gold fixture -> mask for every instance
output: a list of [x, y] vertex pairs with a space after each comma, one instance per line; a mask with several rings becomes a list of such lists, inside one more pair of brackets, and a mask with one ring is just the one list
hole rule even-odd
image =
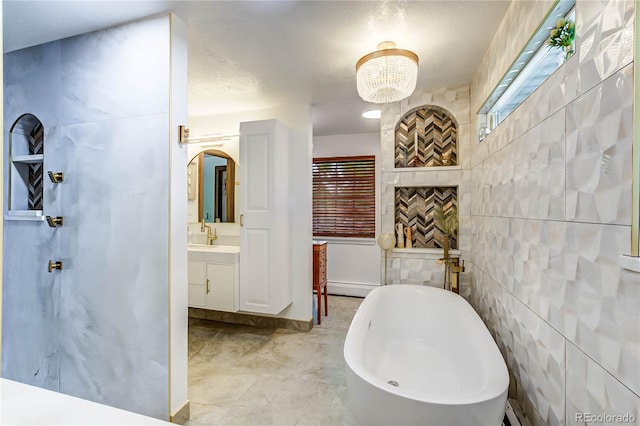
[[447, 249], [444, 257], [437, 260], [438, 264], [445, 264], [444, 280], [443, 289], [448, 289], [456, 293], [459, 293], [459, 275], [461, 272], [465, 272], [464, 260], [462, 260], [458, 257], [449, 257]]
[[51, 260], [49, 260], [48, 267], [48, 272], [51, 273], [54, 269], [61, 270], [63, 269], [63, 265], [62, 261], [54, 262]]
[[46, 220], [48, 224], [51, 228], [55, 228], [58, 226], [63, 226], [63, 218], [62, 216], [54, 217], [50, 216], [46, 216]]
[[434, 219], [436, 226], [442, 233], [442, 238], [443, 258], [438, 259], [438, 264], [445, 264], [443, 284], [443, 288], [458, 293], [459, 273], [465, 270], [463, 261], [461, 267], [459, 257], [449, 257], [449, 241], [451, 237], [457, 233], [458, 225], [458, 216], [457, 207], [453, 206], [445, 210], [444, 206], [434, 205]]
[[460, 272], [464, 272], [465, 270], [464, 261], [459, 258], [451, 258], [449, 266], [451, 277], [450, 276], [451, 284], [451, 290], [456, 293], [459, 293], [459, 276]]
[[183, 125], [179, 125], [179, 136], [178, 143], [182, 144], [189, 143], [189, 128]]
[[210, 280], [208, 279], [206, 279], [206, 293], [208, 294], [210, 291], [210, 286], [209, 288]]
[[52, 183], [60, 183], [64, 181], [64, 173], [62, 172], [57, 172], [55, 173], [51, 171], [48, 171], [48, 174], [50, 179]]
[[397, 48], [394, 42], [386, 41], [379, 44], [376, 51], [363, 56], [356, 64], [357, 90], [362, 99], [368, 102], [379, 103], [395, 102], [410, 96], [416, 88], [418, 64], [419, 60], [417, 55], [411, 51]]
[[213, 241], [217, 239], [216, 231], [214, 227], [213, 232], [213, 233], [210, 225], [206, 225], [205, 223], [205, 219], [203, 218], [201, 222], [201, 232], [205, 232], [206, 229], [207, 233], [207, 245], [210, 245]]

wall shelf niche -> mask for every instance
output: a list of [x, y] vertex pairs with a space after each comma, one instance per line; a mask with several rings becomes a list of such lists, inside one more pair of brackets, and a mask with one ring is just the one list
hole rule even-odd
[[28, 220], [43, 221], [43, 194], [44, 140], [44, 127], [39, 119], [33, 114], [27, 113], [20, 116], [13, 124], [9, 132], [9, 171], [8, 175], [9, 183], [8, 209], [5, 220]]
[[395, 142], [394, 153], [396, 169], [409, 169], [437, 167], [449, 167], [458, 165], [457, 150], [457, 121], [450, 112], [441, 107], [425, 105], [414, 109], [405, 114], [398, 123], [395, 130]]
[[[402, 253], [416, 252], [423, 249], [426, 254], [428, 250], [438, 249], [442, 250], [443, 233], [434, 217], [436, 206], [440, 206], [446, 211], [452, 208], [457, 208], [458, 202], [457, 196], [458, 190], [457, 186], [427, 187], [395, 187], [395, 224], [402, 224], [403, 228], [411, 227], [412, 239], [412, 249], [395, 248], [393, 252]], [[457, 235], [450, 238], [450, 250], [458, 249]]]

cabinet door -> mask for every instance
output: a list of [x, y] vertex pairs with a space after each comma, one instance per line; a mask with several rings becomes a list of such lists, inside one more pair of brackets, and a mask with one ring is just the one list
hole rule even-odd
[[188, 305], [195, 307], [206, 307], [206, 294], [205, 290], [206, 276], [206, 264], [202, 262], [188, 262]]
[[238, 311], [238, 286], [236, 280], [235, 265], [225, 264], [206, 264], [206, 307], [210, 309], [233, 312]]
[[240, 310], [260, 313], [277, 314], [292, 302], [292, 289], [290, 275], [290, 261], [289, 242], [291, 231], [289, 227], [289, 180], [288, 129], [276, 120], [240, 123], [240, 153], [242, 197], [240, 273]]

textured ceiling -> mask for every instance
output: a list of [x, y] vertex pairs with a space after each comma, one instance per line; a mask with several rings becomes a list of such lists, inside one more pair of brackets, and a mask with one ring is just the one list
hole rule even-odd
[[314, 134], [320, 135], [377, 131], [377, 122], [360, 119], [360, 113], [373, 107], [358, 98], [355, 82], [355, 63], [361, 56], [374, 50], [380, 41], [393, 40], [402, 48], [413, 50], [420, 58], [418, 89], [431, 89], [469, 84], [508, 6], [509, 1], [452, 0], [440, 1], [218, 1], [8, 1], [4, 0], [4, 49], [8, 51], [102, 28], [155, 13], [171, 10], [189, 25], [189, 117], [265, 108], [290, 103], [311, 103], [313, 107]]

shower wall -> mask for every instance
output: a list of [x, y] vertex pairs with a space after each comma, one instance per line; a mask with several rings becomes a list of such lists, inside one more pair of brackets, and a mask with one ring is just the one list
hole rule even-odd
[[[632, 136], [634, 1], [604, 1], [576, 0], [576, 54], [563, 65], [480, 144], [472, 143], [471, 198], [472, 241], [471, 248], [472, 300], [497, 341], [512, 374], [510, 396], [519, 400], [532, 424], [583, 424], [580, 413], [635, 416], [636, 423], [640, 417], [640, 274], [622, 269], [618, 263], [619, 256], [630, 251], [631, 225], [631, 158]], [[554, 2], [513, 2], [471, 86], [472, 111], [477, 111]]]
[[[171, 187], [186, 184], [186, 177], [171, 175], [171, 163], [186, 165], [186, 147], [183, 154], [170, 151], [171, 35], [171, 16], [165, 15], [13, 52], [4, 55], [4, 154], [7, 159], [7, 131], [15, 119], [27, 111], [36, 115], [45, 126], [45, 171], [64, 172], [64, 183], [55, 184], [44, 178], [44, 215], [64, 216], [64, 226], [51, 229], [44, 221], [9, 221], [5, 209], [4, 236], [2, 376], [11, 379], [159, 418], [169, 418], [169, 342], [170, 230], [173, 225], [170, 209]], [[63, 270], [47, 272], [48, 260], [63, 261]], [[186, 270], [186, 251], [183, 265], [172, 265], [175, 271]], [[173, 97], [186, 96], [186, 69], [183, 93], [172, 93]]]

